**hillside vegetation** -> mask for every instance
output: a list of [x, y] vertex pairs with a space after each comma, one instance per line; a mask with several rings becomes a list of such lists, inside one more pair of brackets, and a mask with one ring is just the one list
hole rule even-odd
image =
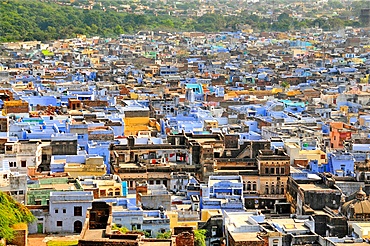
[[33, 221], [34, 217], [30, 211], [23, 205], [17, 202], [12, 198], [8, 195], [0, 191], [0, 239], [3, 238], [7, 240], [7, 241], [12, 239], [14, 235], [14, 231], [12, 228], [13, 225], [20, 223], [28, 223]]
[[123, 33], [135, 33], [141, 30], [184, 31], [198, 31], [207, 32], [230, 31], [240, 30], [241, 27], [246, 24], [254, 29], [259, 30], [287, 31], [302, 28], [319, 26], [324, 29], [337, 29], [346, 26], [359, 26], [360, 22], [340, 19], [339, 17], [324, 18], [309, 20], [297, 20], [284, 13], [280, 14], [277, 21], [273, 22], [268, 18], [263, 18], [246, 12], [236, 16], [225, 16], [221, 14], [206, 14], [200, 17], [174, 17], [169, 15], [137, 14], [117, 12], [110, 10], [105, 11], [96, 9], [90, 10], [85, 10], [69, 6], [65, 6], [33, 0], [0, 0], [0, 42], [38, 40], [42, 41], [76, 37], [76, 34], [84, 34], [90, 37], [96, 35], [103, 37], [113, 37]]

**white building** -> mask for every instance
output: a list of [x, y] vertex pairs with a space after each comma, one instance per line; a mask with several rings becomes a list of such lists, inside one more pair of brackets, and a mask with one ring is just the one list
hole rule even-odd
[[50, 192], [49, 209], [48, 213], [40, 205], [40, 209], [30, 209], [36, 218], [35, 222], [29, 224], [29, 233], [80, 233], [83, 225], [85, 221], [87, 209], [92, 206], [93, 198], [93, 191], [65, 191], [61, 192]]

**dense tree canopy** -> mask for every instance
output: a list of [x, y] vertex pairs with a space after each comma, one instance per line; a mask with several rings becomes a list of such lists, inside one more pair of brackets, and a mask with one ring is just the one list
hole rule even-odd
[[11, 240], [14, 236], [12, 226], [18, 223], [28, 223], [34, 220], [34, 217], [28, 209], [23, 205], [18, 203], [12, 198], [8, 195], [0, 191], [0, 239], [3, 238], [7, 240]]
[[[237, 16], [226, 16], [217, 13], [211, 14], [206, 14], [200, 17], [176, 17], [168, 15], [142, 14], [137, 14], [117, 12], [111, 10], [103, 11], [99, 9], [85, 10], [71, 6], [63, 6], [52, 3], [47, 3], [34, 0], [0, 0], [0, 42], [15, 41], [42, 40], [40, 41], [75, 37], [77, 33], [89, 36], [97, 35], [107, 37], [112, 37], [122, 33], [134, 33], [141, 30], [192, 31], [214, 32], [221, 31], [234, 31], [247, 24], [254, 29], [261, 30], [285, 31], [317, 26], [318, 22], [324, 30], [337, 29], [349, 25], [358, 27], [359, 23], [354, 21], [343, 20], [337, 17], [332, 17], [324, 19], [304, 20], [296, 20], [284, 12], [275, 20], [249, 13], [244, 13]], [[186, 5], [181, 7], [187, 9], [194, 6]]]

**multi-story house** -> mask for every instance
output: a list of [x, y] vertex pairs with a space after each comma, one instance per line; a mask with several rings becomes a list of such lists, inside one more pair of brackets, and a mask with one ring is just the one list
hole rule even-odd
[[93, 198], [93, 192], [89, 191], [63, 191], [61, 192], [51, 192], [50, 195], [49, 205], [43, 206], [30, 206], [31, 211], [37, 219], [29, 225], [29, 233], [80, 233], [85, 221], [87, 209], [92, 206]]

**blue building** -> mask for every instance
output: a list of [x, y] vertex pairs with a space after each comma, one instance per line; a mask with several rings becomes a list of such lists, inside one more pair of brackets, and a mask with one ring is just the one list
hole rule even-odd
[[102, 156], [104, 160], [104, 164], [106, 165], [107, 169], [107, 174], [110, 174], [110, 156], [109, 147], [111, 142], [102, 142], [90, 141], [87, 146], [87, 150], [88, 154]]
[[240, 210], [244, 210], [243, 187], [243, 182], [241, 176], [210, 176], [207, 185], [201, 185], [202, 194], [200, 198], [200, 209], [210, 209], [233, 210], [237, 211]]
[[333, 174], [337, 176], [354, 176], [354, 161], [355, 163], [354, 157], [351, 153], [341, 152], [337, 152], [327, 153], [328, 159], [328, 171]]

